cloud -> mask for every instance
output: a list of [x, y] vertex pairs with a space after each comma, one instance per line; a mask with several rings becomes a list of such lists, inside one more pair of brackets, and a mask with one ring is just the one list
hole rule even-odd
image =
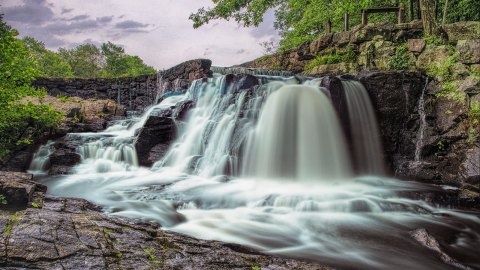
[[96, 20], [101, 23], [107, 23], [112, 21], [114, 16], [103, 16], [101, 17], [97, 17]]
[[50, 34], [59, 35], [63, 35], [76, 31], [76, 32], [81, 31], [87, 30], [95, 28], [99, 26], [99, 23], [95, 20], [85, 20], [81, 21], [75, 21], [71, 23], [70, 23], [54, 22], [49, 24], [44, 27], [44, 30], [50, 33]]
[[145, 24], [135, 21], [131, 20], [128, 20], [120, 22], [115, 25], [116, 28], [126, 29], [143, 28], [150, 26], [148, 25], [150, 24]]
[[74, 10], [72, 9], [62, 8], [61, 13], [62, 15], [65, 14], [69, 13]]
[[[218, 66], [228, 66], [246, 62], [262, 55], [263, 48], [258, 44], [263, 41], [278, 40], [278, 33], [273, 27], [274, 13], [266, 14], [264, 23], [258, 28], [243, 28], [233, 21], [216, 20], [205, 26], [198, 29], [193, 29], [192, 22], [188, 20], [189, 15], [202, 7], [211, 5], [211, 0], [172, 0], [150, 1], [146, 0], [130, 1], [107, 0], [97, 1], [73, 0], [1, 0], [0, 13], [6, 14], [5, 21], [20, 32], [21, 36], [31, 36], [45, 43], [46, 47], [54, 50], [60, 47], [71, 48], [84, 43], [92, 43], [96, 45], [109, 41], [123, 45], [128, 54], [140, 56], [146, 63], [157, 68], [168, 68], [186, 60], [202, 57], [208, 57]], [[157, 10], [161, 10], [168, 5], [168, 12], [163, 12], [160, 17]], [[55, 2], [55, 6], [49, 6]]]
[[89, 18], [89, 16], [85, 14], [83, 15], [78, 15], [73, 17], [67, 20], [70, 21], [79, 21], [84, 20]]
[[48, 4], [46, 0], [36, 0], [32, 1], [22, 0], [18, 5], [6, 7], [3, 8], [4, 17], [6, 21], [11, 21], [29, 24], [40, 24], [53, 20], [54, 14], [51, 8]]

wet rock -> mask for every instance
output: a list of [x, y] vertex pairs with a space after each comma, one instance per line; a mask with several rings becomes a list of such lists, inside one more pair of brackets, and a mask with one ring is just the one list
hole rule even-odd
[[[24, 210], [15, 212], [0, 210], [0, 262], [2, 269], [125, 269], [199, 269], [212, 270], [235, 269], [252, 269], [258, 267], [265, 269], [299, 269], [326, 270], [331, 268], [316, 264], [262, 254], [250, 248], [239, 245], [195, 239], [181, 234], [161, 230], [157, 224], [123, 218], [107, 216], [100, 212], [100, 208], [82, 199], [53, 198], [44, 195], [46, 188], [35, 193], [40, 193], [40, 202], [34, 207], [28, 207], [24, 204]], [[29, 180], [30, 176], [25, 174], [0, 172], [1, 179], [8, 179], [13, 182], [12, 188], [16, 188], [15, 183], [31, 184]]]
[[462, 168], [461, 173], [464, 178], [466, 182], [477, 185], [480, 185], [480, 147], [477, 146], [472, 149], [471, 149], [467, 152], [466, 157], [463, 163], [462, 164]]
[[259, 82], [258, 78], [252, 75], [242, 74], [228, 74], [226, 77], [226, 90], [227, 92], [236, 93], [241, 91], [242, 90], [246, 90], [251, 88], [259, 84]]
[[172, 115], [174, 119], [183, 121], [186, 120], [187, 115], [190, 110], [195, 107], [195, 103], [194, 102], [190, 100], [186, 100], [179, 103], [178, 103], [173, 111]]
[[46, 187], [42, 185], [32, 181], [32, 175], [24, 173], [16, 172], [10, 172], [0, 171], [0, 194], [4, 196], [6, 203], [5, 205], [1, 205], [0, 207], [12, 209], [19, 209], [26, 208], [29, 202], [33, 200], [34, 193], [37, 191], [46, 192]]
[[439, 243], [434, 236], [429, 233], [426, 229], [422, 228], [410, 232], [412, 237], [423, 246], [435, 252], [440, 259], [445, 263], [461, 269], [470, 269], [470, 268], [459, 263], [443, 251]]
[[135, 146], [140, 165], [149, 167], [156, 161], [157, 161], [164, 155], [170, 144], [175, 137], [176, 127], [174, 120], [168, 117], [154, 116], [150, 116], [141, 130], [135, 143]]
[[462, 63], [469, 64], [475, 64], [480, 63], [480, 39], [477, 39], [473, 40], [459, 40], [456, 46], [456, 50], [459, 54], [458, 58]]

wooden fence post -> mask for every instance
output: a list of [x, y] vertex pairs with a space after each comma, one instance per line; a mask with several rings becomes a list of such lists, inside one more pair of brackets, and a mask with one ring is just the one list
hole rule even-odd
[[349, 30], [349, 18], [348, 13], [345, 13], [344, 16], [344, 30], [347, 31]]

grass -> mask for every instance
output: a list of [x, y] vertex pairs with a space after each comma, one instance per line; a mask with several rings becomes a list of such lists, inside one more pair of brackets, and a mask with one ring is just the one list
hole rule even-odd
[[354, 47], [348, 46], [346, 50], [342, 52], [336, 51], [328, 54], [316, 56], [316, 58], [311, 61], [305, 66], [304, 71], [309, 71], [320, 65], [333, 64], [337, 64], [342, 62], [351, 63], [355, 62], [357, 58], [357, 55], [353, 48]]

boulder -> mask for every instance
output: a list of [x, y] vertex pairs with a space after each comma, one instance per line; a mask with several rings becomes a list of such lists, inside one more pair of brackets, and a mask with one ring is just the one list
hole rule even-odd
[[464, 161], [462, 164], [460, 173], [467, 183], [473, 184], [479, 186], [480, 184], [480, 147], [476, 146], [473, 148], [468, 150]]
[[355, 73], [359, 71], [359, 68], [357, 64], [353, 63], [340, 62], [342, 63], [332, 64], [319, 65], [307, 72], [307, 75], [325, 75], [329, 74], [331, 75], [340, 74], [351, 73]]
[[465, 64], [479, 64], [480, 62], [480, 39], [477, 39], [473, 40], [459, 40], [456, 46], [456, 50], [459, 54], [458, 56], [458, 60]]
[[408, 39], [407, 44], [408, 44], [408, 48], [410, 52], [417, 53], [417, 54], [421, 53], [424, 49], [426, 45], [426, 43], [424, 39]]
[[416, 66], [420, 68], [426, 69], [428, 68], [430, 64], [434, 63], [438, 65], [443, 62], [447, 60], [447, 58], [451, 56], [453, 53], [451, 49], [448, 46], [444, 45], [441, 46], [427, 45], [424, 51], [419, 56], [416, 63]]
[[468, 22], [459, 22], [451, 24], [448, 24], [443, 27], [447, 33], [449, 41], [469, 40], [474, 39], [480, 39], [480, 22], [478, 21], [470, 21]]
[[38, 183], [32, 181], [32, 175], [24, 173], [16, 172], [10, 172], [0, 171], [0, 193], [4, 198], [4, 204], [0, 205], [0, 207], [4, 208], [13, 209], [23, 209], [27, 207], [28, 203], [32, 202], [33, 198], [35, 192], [39, 191], [44, 192], [46, 191], [46, 187]]
[[175, 137], [176, 127], [174, 120], [170, 117], [154, 116], [150, 116], [140, 131], [136, 140], [135, 146], [140, 165], [149, 167], [156, 161], [158, 161], [164, 155], [170, 144]]

